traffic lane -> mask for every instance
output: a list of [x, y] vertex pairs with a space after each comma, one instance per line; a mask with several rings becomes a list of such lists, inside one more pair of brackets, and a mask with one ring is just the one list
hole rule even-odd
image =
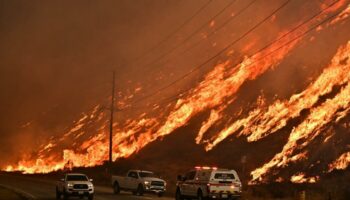
[[55, 184], [53, 183], [40, 181], [36, 181], [29, 179], [13, 176], [1, 175], [0, 178], [0, 184], [6, 186], [11, 189], [21, 193], [25, 196], [34, 199], [48, 200], [52, 200], [55, 199]]
[[148, 195], [140, 196], [136, 196], [131, 194], [131, 191], [130, 193], [126, 192], [121, 192], [120, 194], [116, 195], [112, 193], [106, 193], [102, 192], [102, 194], [100, 191], [96, 191], [96, 199], [113, 200], [117, 199], [120, 200], [150, 200], [154, 199], [165, 200], [170, 200], [166, 198], [160, 198], [156, 196], [152, 196], [147, 194]]
[[[56, 182], [51, 180], [38, 179], [31, 177], [22, 176], [0, 175], [0, 184], [8, 186], [21, 192], [34, 199], [43, 200], [52, 200], [56, 199], [55, 196], [55, 190]], [[95, 186], [95, 192], [94, 199], [99, 200], [113, 200], [117, 199], [124, 200], [148, 200], [152, 199], [159, 200], [168, 200], [173, 199], [168, 197], [158, 197], [154, 195], [148, 194], [141, 196], [136, 196], [131, 194], [131, 192], [122, 192], [117, 195], [113, 194], [113, 191], [111, 187]]]

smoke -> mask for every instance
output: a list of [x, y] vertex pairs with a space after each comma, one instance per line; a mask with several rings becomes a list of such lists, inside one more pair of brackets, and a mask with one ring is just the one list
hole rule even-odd
[[[208, 115], [207, 123], [199, 122], [206, 126], [197, 143], [214, 135], [226, 124], [231, 123], [235, 118], [258, 104], [268, 104], [277, 99], [282, 100], [302, 90], [321, 73], [323, 68], [335, 52], [338, 46], [348, 40], [345, 25], [339, 28], [337, 33], [333, 30], [318, 31], [301, 39], [270, 57], [250, 67], [249, 63], [261, 55], [250, 57], [256, 51], [320, 9], [320, 4], [309, 1], [291, 1], [286, 8], [274, 16], [221, 55], [217, 56], [189, 77], [177, 82], [179, 76], [187, 73], [240, 36], [280, 6], [283, 2], [275, 1], [268, 5], [261, 1], [257, 1], [252, 8], [209, 38], [210, 32], [215, 30], [223, 20], [235, 16], [240, 8], [246, 5], [246, 1], [238, 1], [232, 9], [212, 22], [190, 41], [202, 41], [198, 47], [183, 55], [177, 54], [190, 46], [186, 44], [169, 56], [170, 62], [152, 62], [156, 56], [180, 44], [182, 39], [221, 8], [228, 4], [224, 1], [215, 1], [201, 14], [177, 33], [165, 44], [138, 60], [140, 55], [170, 33], [206, 1], [141, 1], [136, 4], [127, 1], [89, 2], [83, 5], [78, 2], [47, 2], [43, 4], [32, 4], [27, 6], [25, 2], [3, 3], [6, 11], [2, 15], [4, 29], [1, 40], [5, 45], [1, 51], [1, 56], [5, 58], [3, 62], [4, 85], [12, 85], [4, 89], [6, 97], [0, 99], [6, 107], [0, 120], [4, 125], [3, 142], [8, 144], [4, 154], [7, 158], [3, 164], [16, 162], [19, 157], [31, 157], [37, 148], [48, 154], [46, 161], [35, 162], [34, 173], [44, 165], [48, 171], [64, 166], [65, 159], [74, 159], [80, 162], [76, 166], [90, 166], [101, 163], [107, 154], [105, 139], [107, 119], [103, 111], [96, 112], [95, 108], [102, 109], [107, 105], [111, 86], [110, 81], [112, 68], [117, 71], [117, 97], [118, 105], [126, 105], [136, 100], [146, 98], [135, 109], [124, 111], [117, 115], [115, 142], [118, 148], [114, 150], [116, 158], [129, 156], [138, 151], [151, 142], [163, 137], [192, 122], [199, 115], [210, 111], [214, 116]], [[175, 94], [182, 90], [189, 91], [176, 102], [154, 107], [161, 99]], [[175, 81], [174, 86], [146, 99], [147, 95]], [[58, 152], [64, 159], [52, 164], [51, 151]], [[23, 163], [29, 168], [34, 163]], [[16, 10], [21, 10], [20, 14], [14, 14]]]

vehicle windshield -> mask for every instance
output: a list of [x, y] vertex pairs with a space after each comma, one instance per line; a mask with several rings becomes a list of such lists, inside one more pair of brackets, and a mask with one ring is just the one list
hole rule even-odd
[[151, 172], [140, 172], [139, 175], [141, 177], [155, 177], [155, 175]]
[[216, 179], [235, 179], [235, 178], [234, 174], [230, 173], [216, 173], [214, 177]]
[[67, 175], [67, 181], [86, 181], [89, 179], [84, 175]]

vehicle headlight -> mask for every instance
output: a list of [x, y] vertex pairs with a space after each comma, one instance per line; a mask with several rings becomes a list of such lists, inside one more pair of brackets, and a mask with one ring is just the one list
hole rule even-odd
[[93, 184], [88, 184], [88, 186], [89, 188], [93, 188]]
[[72, 183], [68, 183], [67, 186], [68, 187], [73, 187], [73, 184]]
[[150, 185], [151, 183], [148, 181], [144, 181], [145, 186], [146, 185]]

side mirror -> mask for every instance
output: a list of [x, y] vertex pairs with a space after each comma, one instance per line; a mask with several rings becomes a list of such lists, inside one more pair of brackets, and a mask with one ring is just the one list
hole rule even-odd
[[93, 182], [93, 179], [89, 179], [90, 182]]
[[177, 176], [177, 181], [183, 181], [183, 177], [180, 175]]

